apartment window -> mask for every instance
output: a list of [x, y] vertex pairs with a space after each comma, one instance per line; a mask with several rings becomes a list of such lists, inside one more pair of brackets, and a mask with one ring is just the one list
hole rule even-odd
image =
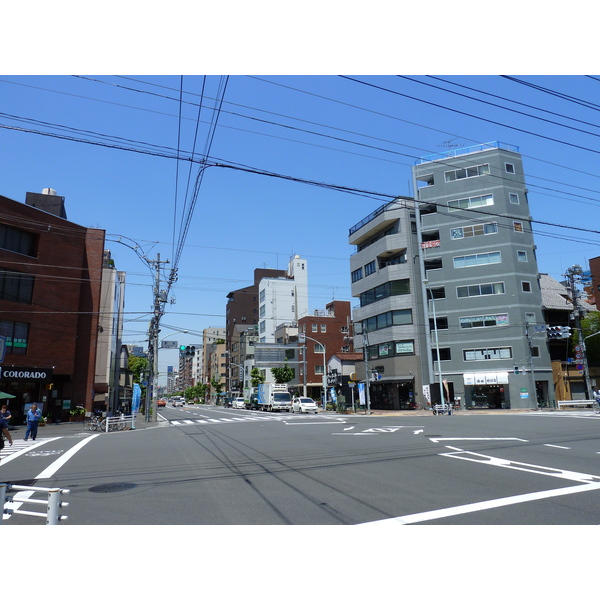
[[514, 164], [509, 163], [505, 163], [505, 170], [507, 173], [514, 174], [515, 172], [515, 168]]
[[461, 239], [469, 237], [484, 235], [494, 234], [498, 232], [498, 227], [496, 222], [487, 223], [450, 229], [450, 235], [451, 239]]
[[429, 325], [430, 331], [441, 330], [448, 330], [448, 317], [437, 317], [436, 315], [435, 324], [432, 318], [429, 319]]
[[326, 328], [327, 328], [326, 324], [321, 324], [321, 333], [326, 333]]
[[259, 316], [260, 318], [264, 318], [266, 315], [266, 305], [261, 305], [259, 309]]
[[388, 257], [383, 258], [379, 258], [379, 268], [382, 269], [392, 265], [401, 264], [405, 264], [407, 261], [406, 254], [406, 250], [403, 250], [395, 255]]
[[[450, 348], [439, 348], [439, 361], [447, 361], [451, 360], [451, 353]], [[432, 351], [432, 358], [434, 362], [438, 362], [438, 354], [437, 349], [433, 348]]]
[[318, 331], [318, 327], [316, 323], [312, 323], [311, 325], [312, 329], [312, 332], [315, 333]]
[[37, 236], [29, 232], [12, 227], [4, 224], [0, 224], [0, 248], [21, 254], [34, 257], [38, 254], [36, 246]]
[[29, 324], [4, 320], [0, 320], [0, 336], [5, 336], [5, 350], [7, 354], [25, 355], [27, 351], [28, 342]]
[[509, 200], [511, 204], [519, 204], [519, 195], [516, 193], [509, 193]]
[[324, 375], [324, 365], [315, 365], [314, 371], [315, 375]]
[[478, 266], [497, 263], [501, 263], [501, 253], [497, 251], [492, 252], [453, 257], [454, 264], [454, 268], [465, 268], [474, 266]]
[[260, 303], [264, 302], [266, 297], [266, 290], [264, 289], [260, 291], [259, 300]]
[[473, 349], [463, 351], [464, 360], [468, 361], [495, 360], [512, 359], [512, 349], [509, 347], [501, 347], [499, 348]]
[[259, 328], [260, 333], [264, 333], [266, 330], [266, 323], [263, 319], [263, 321], [260, 321]]
[[376, 272], [376, 261], [374, 260], [364, 266], [364, 269], [365, 277]]
[[362, 307], [386, 298], [390, 296], [410, 294], [410, 283], [409, 279], [403, 279], [387, 282], [360, 294], [360, 306]]
[[313, 348], [314, 353], [320, 353], [322, 354], [324, 352], [322, 344], [314, 344], [314, 350]]
[[528, 293], [532, 292], [531, 283], [527, 281], [522, 281], [521, 283], [523, 292]]
[[363, 271], [361, 266], [359, 269], [357, 269], [351, 273], [351, 279], [352, 283], [354, 283], [362, 279], [363, 277]]
[[527, 254], [526, 251], [517, 251], [517, 258], [519, 262], [528, 262]]
[[489, 174], [490, 171], [489, 164], [484, 164], [475, 166], [448, 171], [444, 173], [445, 181], [449, 182], [466, 178], [474, 177]]
[[494, 205], [493, 194], [487, 195], [448, 201], [447, 204], [449, 212], [466, 209], [483, 207]]
[[457, 297], [461, 298], [501, 294], [505, 294], [505, 286], [503, 282], [495, 282], [493, 283], [477, 284], [465, 286], [459, 286], [456, 288], [457, 292]]
[[12, 270], [0, 269], [0, 299], [27, 304], [31, 304], [32, 300], [34, 281], [34, 277], [31, 275]]
[[461, 329], [491, 327], [509, 325], [508, 314], [502, 313], [503, 314], [462, 317], [459, 318], [459, 324]]
[[515, 232], [523, 233], [524, 229], [523, 228], [523, 223], [520, 221], [514, 221], [513, 224], [513, 228]]
[[391, 311], [374, 316], [364, 320], [361, 322], [362, 330], [368, 332], [396, 325], [401, 325], [412, 324], [412, 309], [403, 309], [401, 310]]

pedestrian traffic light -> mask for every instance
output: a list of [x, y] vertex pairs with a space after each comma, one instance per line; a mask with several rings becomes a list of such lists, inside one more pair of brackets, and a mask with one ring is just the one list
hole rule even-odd
[[521, 371], [520, 370], [519, 366], [515, 365], [514, 368], [514, 374], [516, 375], [520, 374]]
[[567, 326], [563, 326], [562, 328], [561, 326], [561, 337], [564, 338], [569, 338], [571, 335], [571, 328]]
[[547, 335], [548, 339], [554, 339], [561, 338], [563, 337], [562, 333], [562, 329], [564, 329], [560, 326], [547, 326]]

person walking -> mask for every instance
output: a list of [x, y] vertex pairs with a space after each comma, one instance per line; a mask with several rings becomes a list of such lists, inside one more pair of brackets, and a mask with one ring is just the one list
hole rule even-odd
[[6, 423], [8, 425], [12, 415], [8, 409], [7, 405], [2, 405], [1, 409], [0, 410], [0, 419], [4, 420]]
[[[13, 442], [11, 435], [8, 429], [8, 424], [2, 419], [0, 419], [0, 450], [4, 449], [4, 437], [5, 435], [12, 447]], [[0, 518], [2, 518], [1, 516], [0, 514]]]
[[37, 408], [37, 404], [33, 403], [30, 409], [27, 413], [27, 426], [24, 440], [27, 441], [30, 434], [33, 441], [37, 436], [38, 425], [41, 417], [41, 411]]

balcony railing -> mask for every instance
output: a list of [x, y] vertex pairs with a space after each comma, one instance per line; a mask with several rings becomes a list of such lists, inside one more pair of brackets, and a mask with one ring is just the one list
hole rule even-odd
[[421, 164], [431, 162], [437, 160], [445, 159], [496, 148], [515, 152], [519, 152], [519, 147], [513, 145], [497, 141], [493, 142], [485, 143], [451, 150], [443, 153], [429, 155], [418, 159], [415, 164]]

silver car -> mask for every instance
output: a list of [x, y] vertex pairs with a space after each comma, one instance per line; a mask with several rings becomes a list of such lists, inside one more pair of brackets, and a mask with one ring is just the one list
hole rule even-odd
[[312, 413], [310, 412], [318, 413], [318, 408], [316, 404], [312, 398], [306, 397], [298, 397], [293, 399], [292, 408], [292, 412], [307, 413]]
[[244, 409], [245, 407], [245, 402], [243, 397], [237, 397], [233, 399], [232, 403], [232, 407], [236, 409]]

